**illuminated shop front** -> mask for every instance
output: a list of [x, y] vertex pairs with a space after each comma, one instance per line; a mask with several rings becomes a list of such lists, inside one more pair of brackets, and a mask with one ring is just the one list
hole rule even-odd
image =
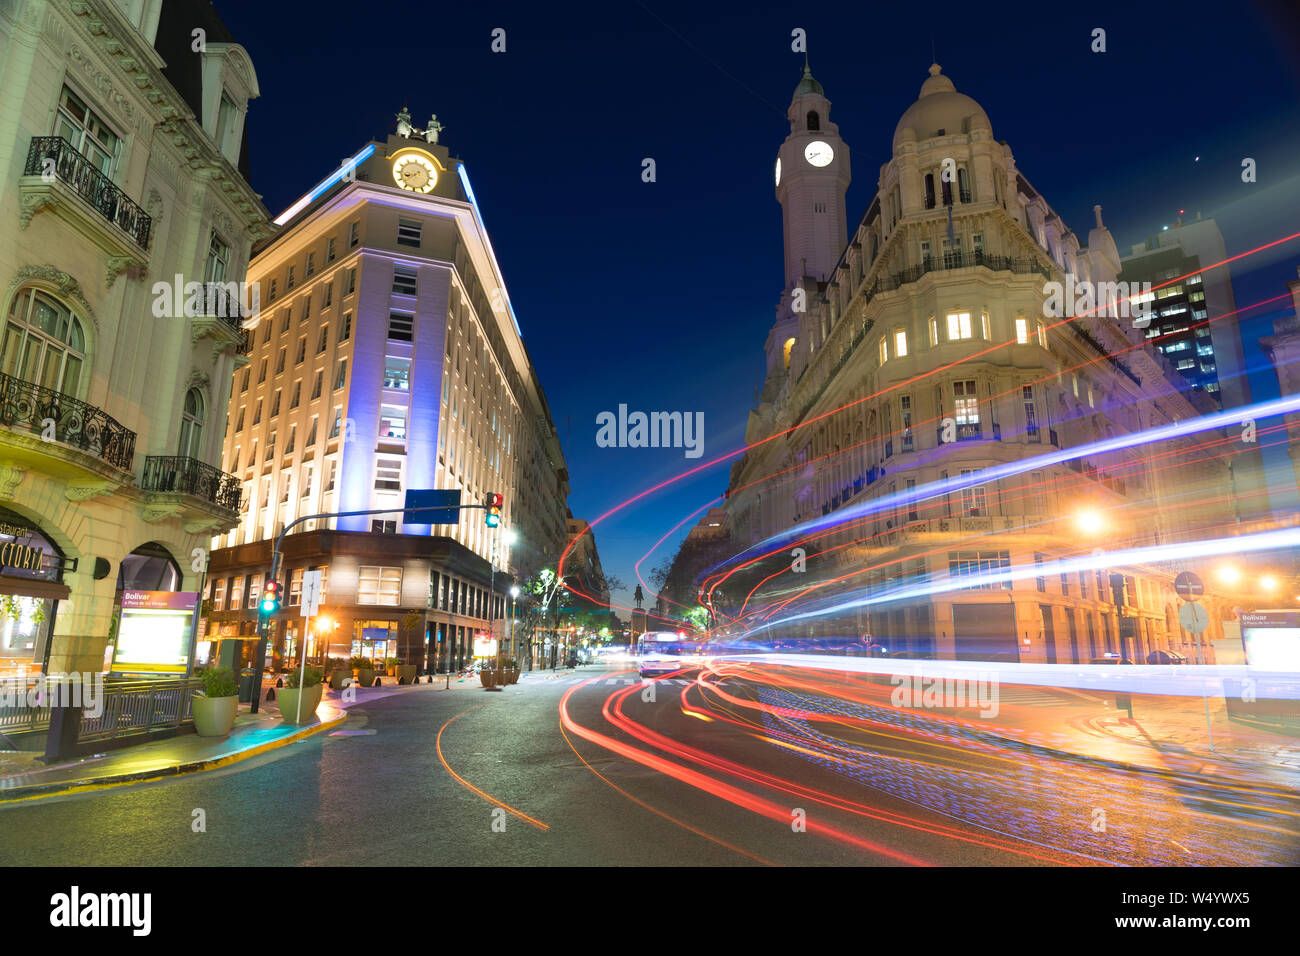
[[68, 598], [69, 590], [61, 581], [64, 561], [60, 550], [31, 523], [6, 509], [0, 509], [0, 677], [27, 677], [44, 672], [58, 604]]

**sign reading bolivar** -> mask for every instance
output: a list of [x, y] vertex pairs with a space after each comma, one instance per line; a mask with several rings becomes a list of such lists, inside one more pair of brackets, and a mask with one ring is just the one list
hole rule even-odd
[[44, 554], [43, 549], [20, 544], [16, 542], [7, 542], [0, 546], [0, 568], [13, 568], [25, 570], [41, 570]]

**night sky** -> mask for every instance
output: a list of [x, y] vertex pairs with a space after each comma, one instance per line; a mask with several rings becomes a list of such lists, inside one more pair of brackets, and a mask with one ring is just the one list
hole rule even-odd
[[[435, 111], [445, 127], [440, 141], [465, 163], [568, 457], [573, 515], [592, 521], [636, 493], [740, 446], [763, 367], [762, 347], [783, 285], [781, 218], [772, 180], [775, 153], [789, 129], [784, 115], [804, 62], [790, 47], [792, 29], [806, 29], [812, 69], [832, 103], [831, 117], [852, 152], [853, 182], [846, 201], [851, 234], [870, 200], [899, 116], [916, 98], [935, 49], [944, 73], [985, 108], [997, 138], [1011, 144], [1019, 169], [1084, 240], [1097, 202], [1122, 254], [1185, 212], [1217, 219], [1231, 255], [1300, 230], [1300, 34], [1294, 3], [1108, 3], [893, 4], [886, 14], [875, 4], [699, 4], [662, 0], [587, 8], [549, 4], [312, 3], [217, 0], [216, 8], [255, 63], [262, 96], [249, 105], [253, 185], [274, 217], [366, 142], [384, 139], [404, 102], [418, 127]], [[677, 522], [723, 493], [729, 462], [668, 488], [600, 524], [595, 535], [606, 572], [634, 584], [632, 564]], [[704, 411], [705, 458], [687, 461], [680, 450], [598, 448], [595, 416], [622, 403], [642, 411]], [[1233, 266], [1238, 307], [1283, 294], [1300, 261], [1300, 239]], [[1243, 315], [1247, 362], [1266, 363], [1256, 341], [1289, 306], [1283, 301]], [[1251, 381], [1256, 400], [1277, 396], [1274, 372], [1262, 367]], [[669, 556], [692, 519], [645, 563], [645, 572]], [[1258, 183], [1241, 183], [1242, 158], [1257, 160]], [[1107, 53], [1089, 51], [1094, 27], [1107, 29]], [[491, 53], [492, 30], [506, 30], [506, 53]], [[657, 182], [642, 182], [642, 159], [656, 161]]]

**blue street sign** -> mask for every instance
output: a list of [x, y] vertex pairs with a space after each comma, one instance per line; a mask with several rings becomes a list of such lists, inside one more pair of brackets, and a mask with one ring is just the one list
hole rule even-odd
[[406, 515], [405, 522], [409, 524], [424, 525], [458, 525], [460, 521], [460, 490], [413, 489], [407, 490], [405, 495], [404, 510], [408, 512], [412, 509], [425, 508], [437, 508], [442, 510], [417, 511]]

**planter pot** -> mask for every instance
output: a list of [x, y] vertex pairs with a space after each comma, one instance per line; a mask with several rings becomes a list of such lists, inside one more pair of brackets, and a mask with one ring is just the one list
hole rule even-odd
[[[289, 724], [307, 724], [315, 718], [315, 712], [321, 701], [323, 693], [323, 685], [318, 684], [304, 689], [294, 689], [286, 688], [278, 692], [278, 700], [283, 721]], [[301, 718], [298, 717], [299, 694], [303, 695], [301, 703]]]
[[205, 737], [223, 737], [231, 731], [238, 707], [238, 694], [225, 697], [211, 698], [196, 696], [193, 701], [192, 709], [197, 733]]
[[362, 687], [369, 687], [373, 685], [374, 679], [376, 673], [374, 669], [367, 669], [363, 668], [358, 671], [358, 678]]
[[329, 683], [330, 689], [339, 690], [343, 688], [343, 681], [353, 676], [351, 669], [336, 669], [330, 673]]
[[417, 669], [415, 665], [399, 665], [396, 669], [396, 671], [400, 684], [411, 684], [415, 682]]
[[479, 673], [480, 679], [484, 688], [490, 689], [496, 686], [496, 673], [493, 669], [484, 668]]

